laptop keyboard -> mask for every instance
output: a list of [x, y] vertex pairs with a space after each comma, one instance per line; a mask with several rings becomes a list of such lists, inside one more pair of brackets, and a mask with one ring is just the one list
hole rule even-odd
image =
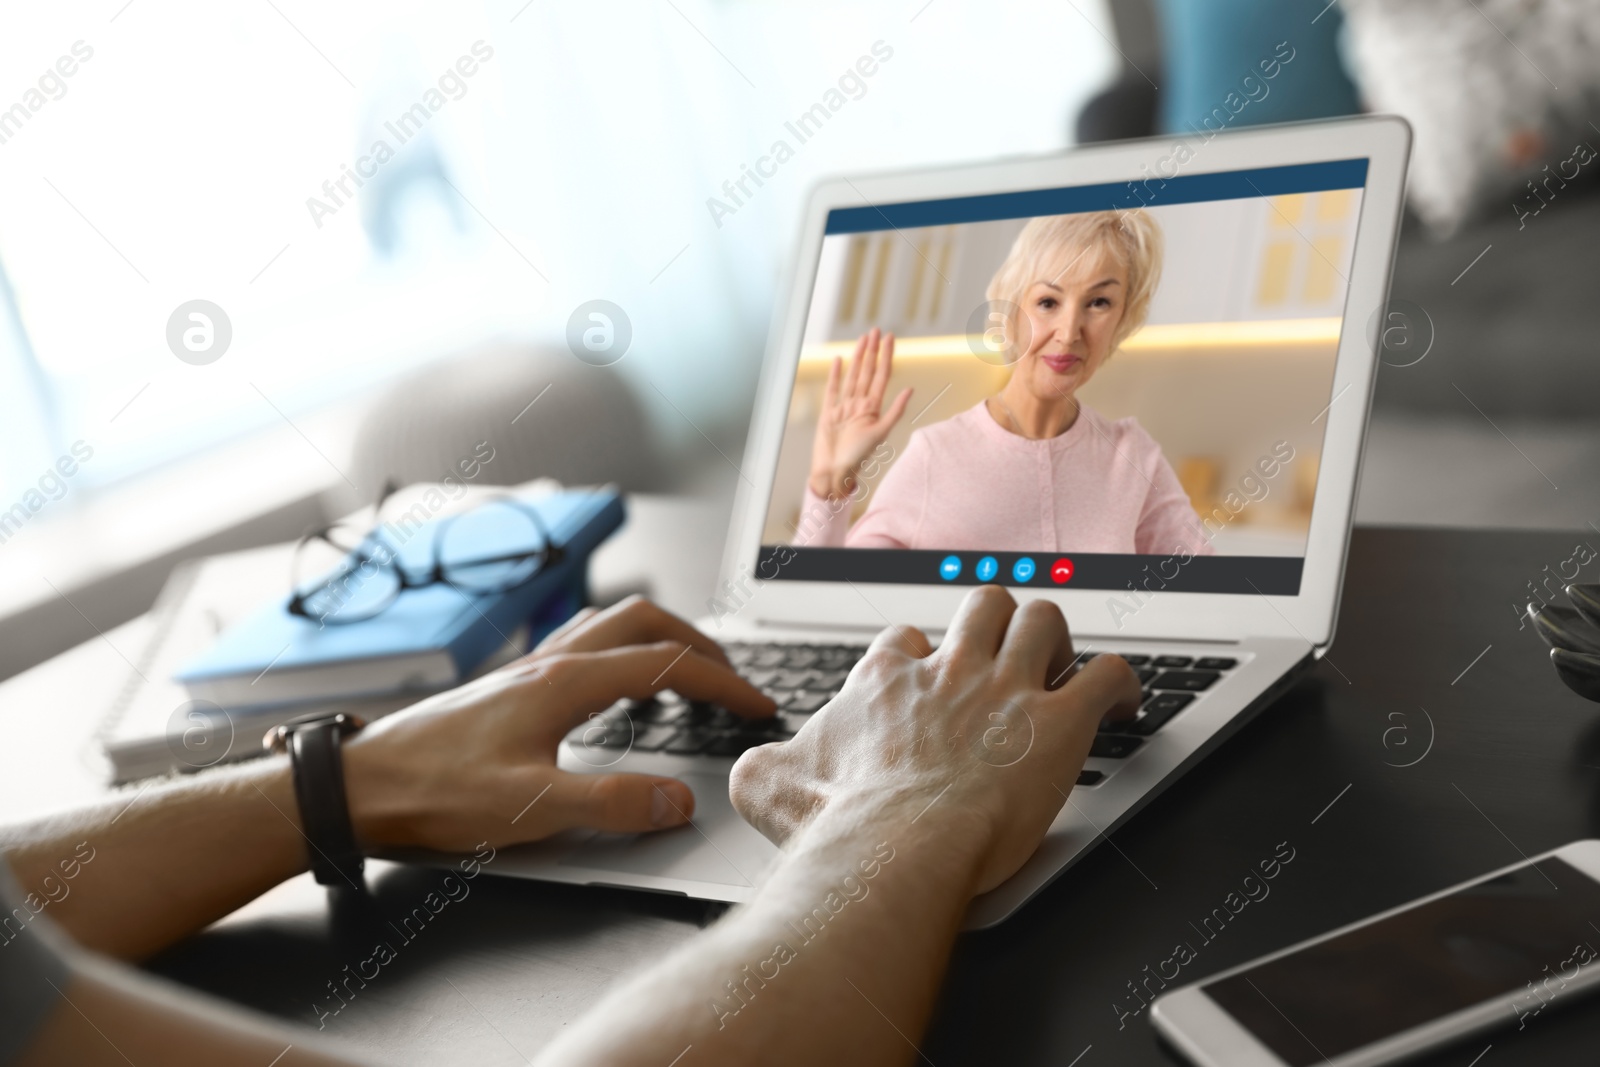
[[[588, 762], [613, 762], [629, 751], [730, 758], [750, 748], [790, 738], [841, 689], [850, 670], [866, 651], [866, 645], [760, 644], [729, 643], [724, 649], [738, 672], [777, 703], [778, 714], [766, 720], [745, 720], [722, 708], [686, 700], [668, 690], [646, 701], [623, 701], [573, 731], [567, 742]], [[1089, 756], [1113, 760], [1124, 759], [1239, 664], [1233, 657], [1120, 653], [1138, 675], [1145, 696], [1135, 719], [1101, 724]], [[1099, 770], [1084, 770], [1076, 783], [1081, 786], [1097, 785], [1106, 775]], [[1079, 661], [1119, 652], [1086, 652]]]

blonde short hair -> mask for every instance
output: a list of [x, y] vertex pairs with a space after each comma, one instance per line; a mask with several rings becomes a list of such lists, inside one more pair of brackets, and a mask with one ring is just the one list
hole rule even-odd
[[1144, 324], [1163, 266], [1163, 238], [1159, 226], [1145, 210], [1139, 209], [1035, 217], [1025, 225], [985, 293], [990, 302], [1010, 302], [1019, 314], [1022, 297], [1032, 283], [1060, 272], [1060, 263], [1071, 264], [1088, 250], [1099, 247], [1118, 259], [1127, 273], [1124, 311], [1112, 340], [1112, 351]]

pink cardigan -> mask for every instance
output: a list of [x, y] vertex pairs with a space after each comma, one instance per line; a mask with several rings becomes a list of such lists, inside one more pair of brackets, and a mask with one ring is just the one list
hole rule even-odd
[[1212, 554], [1208, 537], [1160, 446], [1131, 418], [1110, 422], [1086, 406], [1068, 432], [1048, 440], [1029, 440], [998, 426], [982, 402], [959, 415], [914, 431], [904, 451], [884, 473], [863, 516], [851, 527], [848, 507], [835, 508], [806, 489], [795, 544], [812, 546], [1048, 552], [1175, 554], [1181, 549], [1192, 555]]

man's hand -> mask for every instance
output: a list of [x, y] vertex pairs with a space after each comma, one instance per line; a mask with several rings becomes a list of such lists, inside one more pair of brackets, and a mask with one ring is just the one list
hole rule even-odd
[[775, 704], [734, 672], [719, 647], [689, 624], [642, 599], [634, 598], [604, 612], [587, 611], [545, 640], [533, 654], [484, 677], [378, 721], [344, 744], [345, 773], [352, 819], [359, 839], [366, 847], [418, 847], [462, 851], [485, 841], [496, 846], [538, 839], [574, 826], [631, 833], [682, 825], [694, 810], [692, 791], [679, 780], [634, 774], [574, 774], [556, 768], [558, 745], [572, 728], [622, 698], [641, 699], [668, 688], [690, 699], [710, 701], [752, 718], [772, 715]]
[[933, 1006], [950, 949], [972, 896], [1000, 884], [1030, 856], [1070, 793], [1102, 717], [1130, 714], [1141, 693], [1131, 669], [1117, 656], [1096, 657], [1077, 671], [1064, 617], [1049, 601], [1033, 601], [1019, 608], [1006, 590], [986, 585], [967, 596], [937, 653], [918, 630], [893, 628], [879, 635], [838, 696], [787, 742], [748, 750], [733, 768], [732, 798], [737, 810], [785, 849], [752, 900], [727, 914], [714, 928], [617, 990], [542, 1053], [552, 1067], [598, 1063], [655, 1067], [687, 1047], [696, 1064], [909, 1063]]
[[[394, 714], [349, 739], [343, 747], [346, 794], [358, 842], [367, 849], [417, 847], [456, 851], [532, 840], [575, 826], [638, 832], [685, 822], [694, 808], [688, 788], [674, 779], [621, 774], [568, 774], [556, 768], [557, 749], [569, 729], [623, 697], [644, 697], [666, 688], [752, 716], [771, 715], [774, 703], [737, 676], [716, 644], [684, 622], [637, 598], [604, 612], [583, 612], [522, 661]], [[84, 946], [128, 959], [143, 958], [235, 910], [266, 890], [305, 869], [307, 854], [287, 756], [272, 756], [156, 784], [36, 823], [0, 829], [0, 848], [23, 886], [49, 892], [65, 856], [82, 863], [68, 895], [53, 898], [50, 914]]]
[[1140, 687], [1130, 667], [1117, 656], [1096, 657], [1078, 669], [1063, 614], [1049, 601], [1033, 600], [1019, 608], [1009, 593], [997, 586], [983, 586], [967, 596], [938, 651], [915, 628], [890, 628], [877, 637], [837, 698], [817, 713], [792, 741], [749, 750], [734, 767], [730, 794], [737, 810], [771, 839], [781, 844], [832, 808], [891, 832], [930, 816], [971, 861], [971, 893], [985, 892], [1006, 879], [1029, 857], [1066, 800], [1103, 716], [1130, 717], [1140, 704]]

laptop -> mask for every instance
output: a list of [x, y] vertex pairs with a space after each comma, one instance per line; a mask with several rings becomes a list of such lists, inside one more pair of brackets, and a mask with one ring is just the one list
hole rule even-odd
[[[974, 585], [997, 582], [1022, 601], [1048, 597], [1065, 611], [1079, 655], [1122, 655], [1140, 675], [1146, 700], [1132, 723], [1103, 726], [1080, 776], [1037, 852], [1009, 881], [972, 901], [966, 926], [989, 927], [1011, 915], [1275, 698], [1331, 647], [1411, 138], [1403, 119], [1372, 117], [1094, 146], [1053, 156], [827, 181], [811, 192], [789, 281], [765, 358], [717, 591], [700, 626], [724, 644], [738, 669], [780, 703], [776, 719], [755, 725], [675, 696], [618, 704], [564, 742], [559, 765], [575, 772], [637, 771], [681, 777], [697, 796], [693, 825], [644, 836], [577, 832], [499, 852], [496, 873], [734, 902], [749, 900], [779, 851], [731, 809], [726, 776], [743, 750], [794, 736], [835, 694], [873, 636], [889, 624], [916, 624], [935, 640]], [[954, 494], [937, 489], [945, 470], [968, 462], [963, 440], [998, 448], [991, 405], [1019, 364], [1004, 327], [1019, 310], [989, 296], [998, 275], [1025, 247], [1050, 248], [1040, 235], [1089, 233], [1095, 212], [1160, 233], [1161, 269], [1139, 325], [1077, 391], [1080, 452], [1023, 447], [1015, 460], [1040, 472], [964, 481]], [[843, 497], [808, 494], [814, 439], [833, 356], [850, 356], [873, 327], [898, 338], [885, 397], [912, 396]], [[1181, 518], [1195, 534], [1187, 546], [1146, 538], [1143, 512], [1113, 530], [1130, 494]], [[1064, 469], [1098, 441], [1103, 459], [1091, 478]]]

